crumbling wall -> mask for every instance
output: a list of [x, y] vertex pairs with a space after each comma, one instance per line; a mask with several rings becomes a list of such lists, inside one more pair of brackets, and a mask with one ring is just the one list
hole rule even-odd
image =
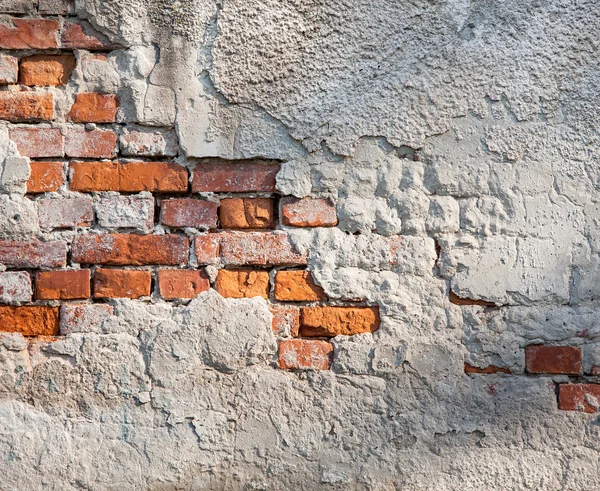
[[600, 405], [599, 221], [600, 159], [599, 3], [586, 1], [466, 1], [96, 0], [0, 0], [0, 489], [111, 490], [363, 489], [367, 490], [600, 489], [597, 411]]

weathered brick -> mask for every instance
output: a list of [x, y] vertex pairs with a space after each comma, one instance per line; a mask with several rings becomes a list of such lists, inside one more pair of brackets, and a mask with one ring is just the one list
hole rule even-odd
[[275, 224], [274, 200], [266, 198], [229, 198], [227, 199], [222, 199], [220, 203], [219, 216], [222, 228], [243, 229], [254, 228], [274, 228]]
[[16, 332], [20, 333], [24, 336], [55, 336], [59, 334], [59, 307], [35, 306], [0, 306], [0, 331], [7, 332]]
[[474, 374], [489, 374], [504, 373], [509, 374], [511, 373], [508, 368], [500, 367], [492, 365], [489, 365], [484, 368], [480, 368], [469, 364], [465, 362], [464, 365], [464, 369], [465, 373]]
[[56, 198], [42, 199], [38, 201], [39, 205], [38, 215], [40, 228], [44, 230], [59, 228], [90, 227], [94, 221], [93, 201], [92, 197], [87, 197], [67, 198]]
[[0, 3], [0, 13], [13, 13], [22, 14], [29, 13], [35, 10], [35, 0], [2, 0]]
[[161, 223], [170, 227], [183, 228], [187, 227], [202, 228], [213, 228], [217, 226], [217, 203], [202, 200], [190, 199], [170, 199], [168, 200], [163, 200], [161, 204]]
[[187, 299], [194, 298], [200, 293], [210, 289], [210, 282], [207, 276], [203, 271], [195, 270], [172, 270], [162, 269], [158, 271], [158, 277], [159, 291], [161, 296], [166, 299]]
[[129, 228], [138, 230], [146, 233], [152, 230], [154, 225], [154, 197], [130, 196], [103, 196], [96, 199], [95, 205], [96, 213], [99, 225], [106, 228]]
[[67, 244], [63, 241], [53, 241], [45, 242], [35, 239], [24, 241], [0, 240], [0, 263], [8, 267], [17, 268], [54, 268], [66, 266], [67, 252]]
[[218, 234], [208, 234], [206, 235], [199, 235], [194, 238], [194, 250], [198, 264], [213, 264], [218, 262], [219, 246]]
[[215, 285], [215, 290], [224, 297], [235, 298], [249, 298], [259, 296], [267, 299], [269, 295], [269, 274], [265, 271], [232, 271], [223, 269], [219, 271]]
[[33, 56], [21, 58], [19, 70], [19, 82], [24, 85], [29, 86], [62, 86], [67, 84], [76, 65], [76, 61], [74, 55], [35, 55]]
[[40, 14], [45, 15], [62, 15], [73, 14], [75, 10], [74, 0], [39, 0], [38, 6], [38, 10]]
[[75, 162], [71, 164], [72, 174], [70, 186], [72, 190], [87, 192], [109, 191], [132, 192], [148, 191], [153, 192], [186, 192], [188, 185], [188, 174], [185, 168], [175, 163], [155, 162], [131, 162], [127, 163], [111, 162]]
[[86, 269], [82, 270], [51, 271], [41, 272], [37, 272], [35, 278], [35, 292], [37, 300], [61, 300], [84, 299], [90, 297], [90, 271]]
[[559, 401], [558, 406], [560, 410], [579, 411], [589, 413], [596, 413], [600, 404], [600, 384], [559, 384]]
[[149, 265], [154, 264], [175, 265], [187, 263], [189, 258], [189, 239], [183, 236], [175, 235], [145, 235], [123, 234], [81, 234], [76, 236], [72, 244], [72, 256], [74, 262], [85, 264], [132, 265]]
[[460, 297], [450, 290], [449, 294], [449, 298], [450, 302], [456, 305], [476, 305], [486, 307], [493, 307], [497, 305], [493, 302], [480, 299], [475, 299]]
[[278, 271], [275, 277], [274, 290], [274, 295], [277, 300], [282, 301], [318, 301], [327, 298], [322, 288], [314, 283], [312, 276], [309, 271]]
[[43, 94], [32, 92], [11, 92], [5, 91], [0, 93], [0, 119], [15, 123], [22, 122], [45, 121], [51, 121], [54, 117], [54, 109], [53, 98], [51, 94]]
[[299, 227], [329, 227], [336, 226], [338, 222], [337, 217], [336, 209], [331, 200], [327, 199], [304, 198], [300, 199], [292, 197], [287, 197], [282, 199], [282, 223], [285, 225]]
[[116, 156], [117, 150], [117, 134], [111, 130], [103, 130], [99, 129], [88, 131], [81, 127], [71, 127], [65, 130], [65, 152], [67, 156], [77, 158], [112, 158]]
[[379, 327], [380, 322], [379, 313], [379, 309], [375, 307], [348, 307], [326, 306], [318, 306], [316, 307], [305, 307], [301, 309], [301, 321], [300, 334], [303, 336], [318, 336], [331, 337], [339, 335], [351, 335], [368, 332], [375, 332]]
[[117, 111], [118, 101], [116, 96], [97, 93], [80, 93], [76, 95], [75, 101], [68, 115], [68, 119], [73, 122], [80, 123], [111, 123], [115, 121]]
[[174, 130], [152, 129], [136, 129], [124, 128], [122, 133], [119, 139], [121, 154], [126, 156], [167, 157], [172, 157], [178, 155], [178, 141], [177, 136]]
[[64, 154], [63, 138], [60, 129], [56, 128], [42, 127], [12, 127], [9, 131], [10, 139], [15, 142], [21, 155], [34, 158], [62, 157]]
[[275, 305], [270, 307], [270, 310], [273, 316], [272, 328], [275, 335], [281, 337], [296, 337], [298, 336], [300, 321], [300, 310], [297, 306], [281, 305]]
[[55, 20], [50, 20], [23, 18], [13, 18], [0, 20], [0, 49], [45, 49], [58, 48], [59, 28], [59, 23]]
[[144, 296], [149, 296], [151, 292], [151, 284], [152, 276], [150, 271], [128, 270], [106, 269], [99, 268], [95, 271], [94, 278], [94, 298], [130, 298], [135, 299]]
[[270, 163], [256, 163], [252, 161], [245, 163], [220, 163], [216, 161], [210, 161], [197, 165], [193, 171], [192, 186], [192, 192], [275, 192], [276, 176], [280, 168], [280, 164]]
[[5, 304], [10, 304], [30, 301], [32, 295], [31, 280], [29, 275], [27, 272], [19, 271], [14, 272], [0, 272], [0, 303]]
[[63, 26], [61, 38], [62, 49], [83, 49], [87, 50], [104, 49], [113, 47], [106, 37], [93, 28], [88, 22], [74, 22], [66, 21]]
[[103, 304], [66, 304], [61, 306], [60, 311], [60, 335], [66, 335], [81, 332], [93, 332], [100, 329], [104, 321], [113, 315], [114, 309], [111, 305]]
[[65, 182], [65, 176], [63, 162], [49, 162], [33, 161], [30, 162], [31, 174], [27, 184], [27, 192], [32, 194], [50, 192], [56, 192]]
[[578, 375], [582, 373], [582, 352], [580, 348], [565, 346], [554, 346], [532, 345], [526, 347], [525, 354], [526, 368], [529, 373], [559, 374], [574, 375]]
[[333, 358], [333, 346], [330, 342], [318, 340], [304, 340], [296, 339], [294, 340], [283, 340], [279, 341], [279, 352], [278, 359], [279, 367], [283, 369], [302, 369], [325, 370], [330, 368]]
[[0, 55], [0, 84], [13, 84], [17, 83], [18, 71], [18, 60], [16, 57], [4, 55]]
[[306, 264], [306, 255], [298, 252], [287, 235], [274, 233], [232, 233], [220, 233], [220, 257], [225, 264], [238, 265], [291, 265]]

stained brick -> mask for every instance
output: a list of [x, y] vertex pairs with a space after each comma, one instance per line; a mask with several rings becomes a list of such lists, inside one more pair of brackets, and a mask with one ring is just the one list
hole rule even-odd
[[300, 321], [300, 311], [298, 307], [286, 305], [275, 305], [270, 307], [270, 310], [273, 316], [272, 327], [274, 334], [281, 337], [296, 337], [298, 336]]
[[374, 307], [348, 307], [326, 306], [319, 306], [315, 307], [305, 307], [301, 309], [301, 321], [300, 334], [303, 336], [318, 336], [331, 337], [339, 335], [351, 335], [368, 332], [375, 332], [379, 327], [380, 321], [378, 308]]
[[99, 225], [106, 228], [132, 228], [146, 233], [152, 230], [154, 225], [154, 197], [130, 196], [102, 196], [96, 200], [95, 207]]
[[52, 20], [21, 18], [14, 18], [0, 20], [0, 49], [41, 49], [58, 48], [59, 24], [56, 20]]
[[223, 263], [233, 265], [295, 265], [306, 264], [306, 255], [298, 252], [291, 242], [288, 236], [284, 234], [261, 232], [243, 233], [229, 232], [219, 234], [219, 254]]
[[227, 198], [220, 201], [219, 217], [223, 228], [244, 229], [274, 228], [275, 224], [274, 200], [266, 198]]
[[267, 299], [269, 295], [269, 274], [265, 271], [232, 271], [223, 269], [219, 271], [215, 285], [215, 290], [224, 297], [235, 298], [249, 298], [259, 296]]
[[192, 199], [171, 199], [167, 200], [163, 200], [161, 204], [161, 223], [170, 227], [183, 228], [187, 227], [202, 228], [213, 228], [217, 226], [217, 211], [218, 205], [214, 202]]
[[19, 70], [19, 82], [24, 85], [29, 86], [63, 86], [67, 84], [76, 65], [76, 61], [74, 55], [35, 55], [33, 56], [21, 58]]
[[62, 134], [58, 128], [38, 127], [12, 127], [9, 131], [10, 139], [15, 142], [20, 154], [32, 158], [38, 158], [61, 157], [64, 155], [64, 147]]
[[282, 198], [282, 223], [285, 225], [299, 227], [329, 227], [336, 226], [338, 222], [336, 210], [331, 200], [327, 199], [304, 198], [300, 199], [291, 197]]
[[117, 134], [111, 130], [101, 130], [99, 129], [88, 131], [81, 127], [71, 127], [65, 130], [65, 152], [67, 156], [77, 158], [112, 158], [116, 156], [117, 150]]
[[0, 263], [8, 267], [19, 268], [53, 268], [65, 266], [67, 257], [67, 244], [63, 241], [53, 241], [45, 242], [35, 239], [24, 241], [0, 240]]
[[5, 91], [0, 93], [0, 119], [15, 123], [22, 122], [45, 121], [51, 121], [54, 117], [54, 111], [53, 98], [51, 94], [41, 94], [33, 92], [11, 92]]
[[60, 311], [60, 335], [66, 335], [81, 332], [93, 332], [100, 329], [104, 321], [113, 315], [114, 310], [111, 305], [103, 304], [66, 304], [61, 306]]
[[163, 157], [163, 156], [172, 157], [177, 155], [178, 151], [178, 142], [176, 134], [174, 130], [153, 129], [136, 129], [124, 128], [119, 140], [122, 155], [129, 156]]
[[59, 334], [59, 311], [58, 307], [35, 306], [0, 306], [0, 331], [7, 332], [18, 332], [25, 336], [54, 336]]
[[560, 410], [579, 411], [589, 413], [596, 413], [600, 405], [600, 384], [559, 384], [559, 401], [558, 406]]
[[218, 238], [219, 234], [208, 234], [206, 235], [199, 235], [194, 238], [194, 250], [198, 264], [213, 264], [218, 262], [219, 248], [219, 240]]
[[39, 205], [38, 215], [40, 228], [44, 229], [63, 228], [88, 227], [92, 225], [94, 219], [93, 200], [91, 197], [79, 197], [75, 198], [58, 198], [42, 199], [38, 201]]
[[533, 345], [526, 347], [525, 355], [526, 367], [529, 373], [580, 375], [582, 371], [582, 352], [580, 348], [565, 346], [553, 346]]
[[12, 56], [0, 55], [0, 84], [14, 84], [17, 82], [18, 72], [18, 59]]
[[151, 272], [147, 271], [131, 270], [103, 269], [100, 268], [95, 271], [94, 278], [94, 298], [130, 298], [135, 299], [144, 296], [149, 296], [151, 291]]
[[90, 271], [86, 269], [84, 270], [53, 271], [39, 272], [36, 273], [35, 284], [36, 300], [60, 300], [83, 299], [90, 297]]
[[117, 112], [118, 101], [116, 95], [108, 95], [97, 93], [78, 93], [76, 97], [75, 101], [68, 115], [68, 120], [78, 123], [114, 123]]
[[192, 186], [192, 192], [275, 192], [276, 176], [280, 168], [280, 164], [270, 163], [255, 163], [251, 161], [244, 163], [221, 163], [217, 161], [198, 164], [193, 171]]
[[3, 0], [0, 3], [0, 13], [30, 13], [35, 10], [35, 0]]
[[34, 193], [55, 192], [64, 184], [65, 180], [64, 167], [62, 162], [49, 162], [34, 161], [30, 162], [31, 174], [27, 184], [27, 193]]
[[74, 262], [85, 264], [134, 265], [149, 265], [154, 264], [175, 265], [187, 263], [189, 258], [189, 241], [187, 237], [176, 235], [146, 235], [124, 234], [79, 234], [72, 243], [72, 254]]
[[102, 49], [106, 49], [112, 47], [106, 38], [100, 33], [91, 27], [88, 23], [78, 22], [72, 22], [66, 21], [64, 24], [61, 37], [61, 43], [63, 48], [72, 49], [83, 49], [87, 50]]
[[6, 304], [10, 304], [30, 301], [32, 295], [31, 280], [29, 275], [27, 272], [19, 271], [13, 272], [0, 272], [0, 303]]
[[279, 343], [279, 349], [278, 362], [281, 369], [303, 369], [326, 370], [330, 368], [333, 357], [333, 345], [327, 341], [315, 340], [281, 340]]
[[158, 271], [158, 277], [159, 291], [161, 296], [166, 299], [187, 299], [194, 298], [200, 293], [210, 289], [210, 282], [207, 276], [203, 271], [195, 270], [172, 270], [162, 269]]
[[62, 15], [73, 14], [75, 10], [74, 0], [39, 0], [38, 6], [38, 10], [40, 14], [45, 15]]

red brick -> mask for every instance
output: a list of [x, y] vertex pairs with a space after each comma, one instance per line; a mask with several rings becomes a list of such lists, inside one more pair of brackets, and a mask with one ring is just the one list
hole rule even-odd
[[65, 21], [63, 28], [61, 39], [62, 48], [71, 49], [83, 49], [87, 50], [102, 49], [106, 49], [112, 47], [103, 35], [91, 27], [88, 23], [78, 22], [79, 23]]
[[304, 198], [300, 199], [292, 197], [287, 197], [282, 200], [282, 223], [285, 225], [299, 227], [329, 227], [336, 226], [338, 222], [337, 217], [336, 210], [331, 200], [327, 199]]
[[273, 316], [272, 327], [273, 331], [276, 336], [285, 337], [291, 336], [296, 337], [298, 336], [300, 321], [300, 311], [298, 307], [286, 305], [275, 305], [270, 307], [270, 310]]
[[306, 264], [306, 255], [299, 253], [290, 241], [289, 237], [284, 234], [261, 232], [244, 233], [228, 232], [218, 234], [220, 259], [226, 264], [235, 265], [295, 265]]
[[147, 271], [132, 270], [100, 269], [95, 270], [94, 279], [94, 298], [129, 298], [136, 299], [145, 296], [149, 296], [151, 292], [151, 283], [152, 277], [151, 272]]
[[138, 129], [124, 128], [119, 140], [121, 152], [121, 155], [132, 156], [160, 157], [165, 156], [172, 157], [178, 155], [178, 141], [177, 136], [174, 130], [154, 129]]
[[132, 265], [150, 265], [154, 264], [175, 265], [188, 263], [189, 257], [189, 238], [177, 235], [145, 235], [123, 234], [81, 234], [76, 236], [72, 244], [72, 256], [74, 262], [85, 264]]
[[111, 130], [101, 130], [99, 129], [88, 131], [81, 127], [70, 127], [65, 132], [65, 152], [67, 156], [77, 158], [112, 158], [116, 156], [117, 150], [117, 134]]
[[9, 131], [10, 139], [15, 142], [20, 154], [32, 158], [37, 158], [60, 157], [64, 156], [63, 138], [59, 128], [36, 127], [12, 127]]
[[50, 192], [56, 192], [65, 182], [65, 176], [63, 162], [47, 162], [33, 161], [30, 162], [31, 174], [27, 184], [27, 192], [32, 194]]
[[108, 95], [97, 93], [80, 93], [76, 95], [75, 102], [68, 115], [68, 120], [78, 123], [114, 123], [117, 112], [118, 101], [116, 95]]
[[275, 192], [276, 176], [280, 168], [280, 164], [270, 163], [256, 163], [252, 161], [244, 163], [221, 163], [217, 160], [199, 164], [193, 169], [192, 192]]
[[159, 291], [161, 296], [166, 299], [187, 299], [194, 298], [200, 293], [210, 289], [210, 282], [204, 271], [194, 270], [169, 270], [163, 269], [158, 271], [158, 275]]
[[274, 228], [275, 225], [274, 200], [266, 198], [230, 198], [226, 199], [222, 199], [220, 203], [219, 216], [222, 228], [243, 229]]
[[105, 304], [77, 304], [71, 305], [67, 304], [60, 307], [60, 335], [66, 335], [79, 332], [93, 332], [101, 328], [103, 322], [113, 315], [114, 310], [112, 306]]
[[282, 301], [318, 301], [327, 298], [322, 288], [315, 284], [311, 274], [307, 271], [278, 271], [275, 277], [274, 290], [274, 295], [277, 300]]
[[0, 55], [0, 84], [13, 84], [17, 83], [18, 71], [18, 59], [12, 56]]
[[260, 296], [267, 299], [269, 295], [269, 273], [266, 271], [232, 271], [223, 269], [219, 271], [215, 285], [215, 290], [224, 297], [233, 298], [250, 298]]
[[24, 306], [20, 307], [4, 306], [0, 306], [0, 331], [7, 332], [16, 332], [20, 333], [24, 336], [55, 336], [59, 334], [59, 307], [33, 306]]
[[331, 365], [333, 357], [333, 345], [327, 341], [315, 340], [301, 340], [283, 340], [279, 341], [279, 352], [278, 359], [279, 367], [283, 369], [302, 369], [325, 370], [329, 369]]
[[450, 302], [456, 305], [476, 305], [486, 307], [493, 307], [497, 305], [493, 302], [480, 299], [473, 299], [460, 297], [450, 290], [449, 294], [449, 298]]
[[142, 191], [159, 192], [186, 192], [188, 185], [188, 174], [185, 168], [175, 163], [155, 162], [131, 162], [127, 163], [111, 162], [74, 162], [71, 164], [72, 174], [70, 188], [77, 191], [86, 192], [112, 191], [127, 192], [138, 192]]
[[5, 91], [0, 93], [0, 119], [15, 123], [21, 122], [50, 121], [54, 118], [54, 109], [53, 98], [51, 94], [41, 94], [33, 92], [11, 92]]
[[61, 300], [82, 299], [89, 298], [91, 293], [90, 288], [90, 271], [86, 269], [84, 270], [52, 271], [42, 272], [37, 272], [35, 279], [35, 292], [37, 300]]
[[38, 201], [39, 205], [38, 217], [39, 221], [39, 225], [42, 230], [57, 228], [90, 227], [94, 221], [93, 198], [87, 197], [67, 198], [58, 198], [42, 199]]
[[200, 264], [213, 264], [218, 262], [219, 248], [218, 234], [209, 234], [205, 235], [199, 235], [194, 238], [194, 249], [197, 261]]
[[529, 373], [579, 375], [582, 373], [582, 354], [581, 349], [567, 346], [555, 346], [533, 345], [526, 347], [525, 354], [526, 368]]
[[6, 20], [0, 20], [0, 49], [43, 49], [58, 48], [59, 23], [55, 20], [32, 19], [26, 18], [13, 18]]
[[464, 369], [465, 373], [474, 374], [488, 374], [505, 373], [509, 374], [511, 373], [509, 369], [492, 365], [489, 365], [484, 368], [475, 367], [465, 362], [464, 365]]
[[19, 80], [22, 85], [31, 86], [63, 86], [67, 84], [76, 65], [76, 58], [72, 55], [35, 55], [33, 56], [21, 58], [19, 72]]
[[559, 384], [559, 401], [558, 406], [560, 410], [579, 411], [589, 413], [595, 413], [600, 405], [600, 384]]
[[35, 239], [24, 241], [0, 240], [0, 264], [13, 268], [52, 268], [63, 267], [66, 265], [67, 253], [67, 244], [63, 241], [53, 241], [45, 242]]
[[217, 226], [217, 203], [207, 201], [192, 199], [170, 199], [168, 200], [163, 200], [161, 204], [161, 223], [170, 227], [183, 228], [187, 227], [202, 228], [213, 228]]
[[379, 313], [379, 309], [375, 307], [348, 307], [326, 306], [318, 306], [316, 307], [305, 307], [301, 309], [301, 321], [300, 334], [303, 336], [314, 336], [333, 337], [339, 335], [351, 335], [369, 332], [375, 332], [379, 327], [380, 322]]

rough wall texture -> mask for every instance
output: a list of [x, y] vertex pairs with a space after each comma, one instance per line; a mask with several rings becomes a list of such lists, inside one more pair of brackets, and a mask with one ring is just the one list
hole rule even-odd
[[600, 2], [581, 0], [516, 1], [336, 0], [0, 0], [0, 332], [0, 489], [107, 490], [270, 490], [293, 489], [414, 490], [599, 489], [598, 412], [600, 405], [600, 90]]

